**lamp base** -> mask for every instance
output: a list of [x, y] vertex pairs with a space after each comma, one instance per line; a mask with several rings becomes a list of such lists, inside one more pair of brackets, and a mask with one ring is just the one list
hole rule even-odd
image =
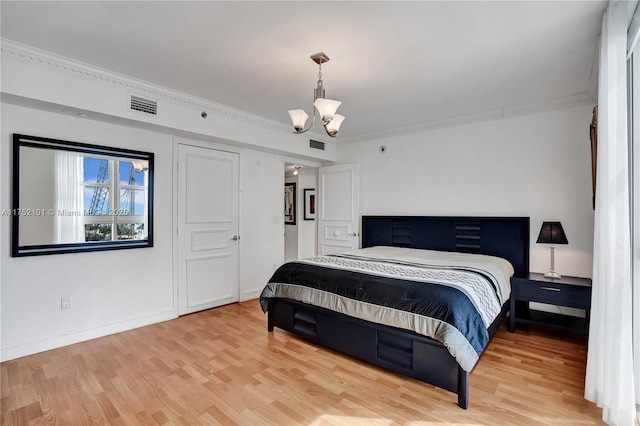
[[556, 272], [552, 270], [544, 274], [545, 279], [546, 278], [553, 279], [560, 279], [561, 277], [561, 275]]

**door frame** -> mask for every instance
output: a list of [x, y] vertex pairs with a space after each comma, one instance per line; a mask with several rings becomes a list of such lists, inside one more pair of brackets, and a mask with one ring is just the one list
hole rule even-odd
[[[316, 201], [318, 198], [318, 181], [319, 177], [318, 172], [319, 168], [322, 167], [322, 163], [291, 157], [283, 157], [282, 165], [283, 169], [282, 175], [283, 177], [283, 186], [286, 181], [287, 167], [291, 165], [298, 165], [305, 169], [313, 169], [315, 176]], [[304, 219], [304, 192], [305, 186], [297, 185], [296, 187], [297, 195], [297, 221], [298, 233], [300, 224]], [[313, 251], [317, 256], [318, 222], [317, 218], [313, 221], [315, 237]], [[286, 259], [286, 241], [283, 241], [282, 259]], [[286, 229], [287, 225], [283, 225], [283, 239]], [[300, 253], [299, 244], [299, 238], [298, 241], [298, 254]]]

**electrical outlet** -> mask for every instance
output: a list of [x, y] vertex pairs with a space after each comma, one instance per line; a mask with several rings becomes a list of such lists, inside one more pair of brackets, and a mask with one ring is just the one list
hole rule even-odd
[[61, 310], [71, 309], [71, 297], [69, 296], [62, 296], [61, 299]]

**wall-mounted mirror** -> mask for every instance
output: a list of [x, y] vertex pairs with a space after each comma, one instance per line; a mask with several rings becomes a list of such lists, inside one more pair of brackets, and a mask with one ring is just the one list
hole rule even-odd
[[23, 135], [13, 134], [13, 147], [12, 242], [12, 256], [22, 256], [146, 247], [153, 246], [153, 173], [154, 157], [152, 153]]

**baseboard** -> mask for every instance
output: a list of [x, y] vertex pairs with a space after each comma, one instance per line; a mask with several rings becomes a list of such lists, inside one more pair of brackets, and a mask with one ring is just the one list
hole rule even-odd
[[101, 324], [76, 328], [56, 333], [51, 333], [33, 338], [11, 342], [3, 342], [0, 346], [0, 361], [2, 362], [29, 355], [112, 334], [172, 319], [177, 318], [177, 312], [175, 308], [171, 307], [124, 320]]
[[243, 292], [240, 298], [241, 303], [242, 302], [250, 300], [259, 298], [260, 295], [262, 291], [262, 288], [258, 288], [260, 289], [251, 290]]

